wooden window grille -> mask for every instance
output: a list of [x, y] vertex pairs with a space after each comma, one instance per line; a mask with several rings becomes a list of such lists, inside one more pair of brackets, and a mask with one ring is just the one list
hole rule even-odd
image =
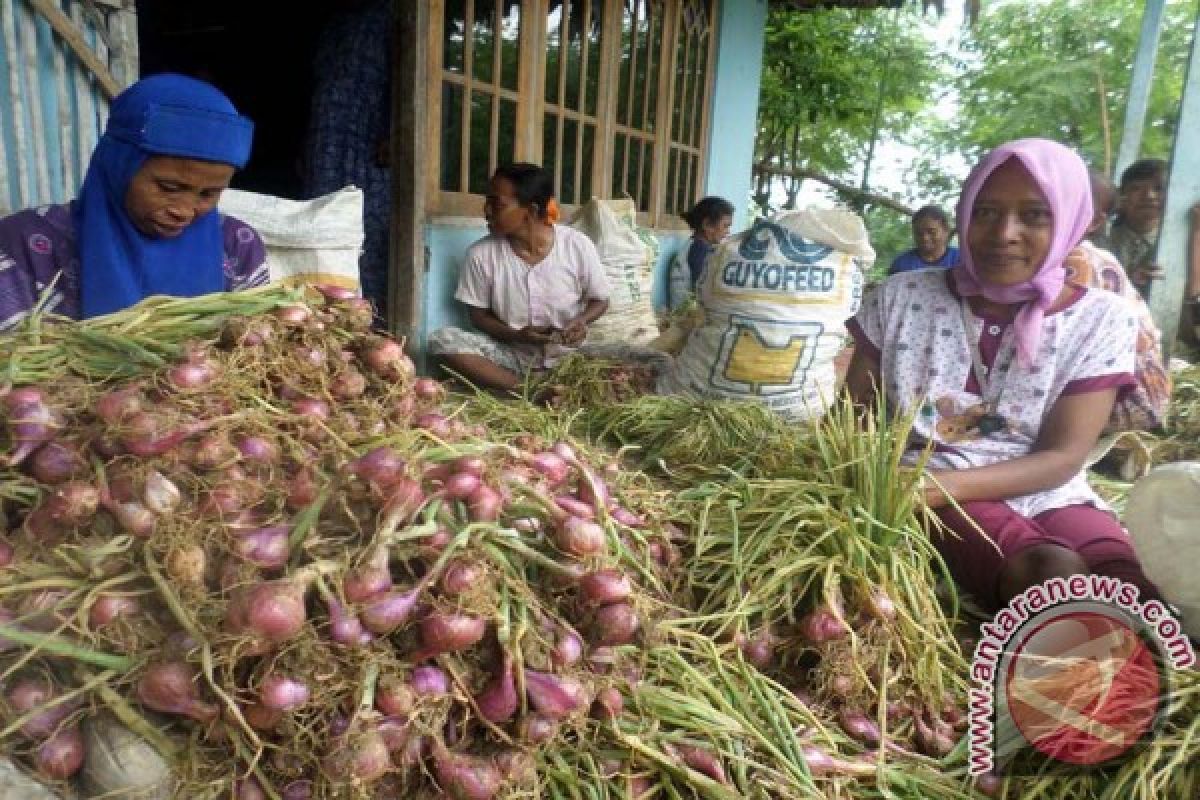
[[552, 4], [546, 20], [546, 55], [545, 62], [542, 164], [554, 170], [557, 195], [561, 203], [571, 205], [584, 203], [593, 195], [593, 177], [595, 169], [601, 69], [603, 65], [605, 0], [563, 0]]
[[490, 176], [498, 165], [515, 159], [520, 64], [519, 41], [522, 20], [520, 0], [445, 0], [441, 40], [440, 97], [440, 129], [441, 155], [438, 176], [439, 191], [460, 195], [484, 195]]
[[437, 77], [429, 90], [429, 142], [431, 147], [430, 210], [442, 214], [478, 215], [489, 177], [499, 164], [515, 160], [539, 162], [554, 170], [557, 196], [566, 208], [585, 202], [592, 196], [633, 198], [643, 224], [675, 227], [702, 187], [715, 47], [715, 0], [432, 0], [434, 33], [430, 40], [430, 74]]
[[695, 203], [700, 191], [700, 171], [703, 161], [709, 94], [708, 89], [712, 47], [712, 11], [709, 0], [683, 0], [676, 37], [676, 49], [673, 82], [675, 99], [671, 112], [671, 127], [664, 207], [665, 213], [681, 216]]

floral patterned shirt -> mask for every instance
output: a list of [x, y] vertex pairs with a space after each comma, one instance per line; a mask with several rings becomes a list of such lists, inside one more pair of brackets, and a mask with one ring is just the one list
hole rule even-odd
[[[75, 227], [70, 204], [64, 204], [28, 209], [0, 219], [0, 331], [8, 330], [19, 324], [36, 304], [42, 293], [54, 282], [54, 286], [45, 310], [74, 319], [80, 316], [79, 272], [80, 264], [77, 251]], [[221, 215], [226, 291], [234, 291], [265, 285], [268, 281], [265, 246], [255, 230], [236, 218]]]
[[[1132, 386], [1138, 325], [1133, 307], [1112, 293], [1073, 287], [1074, 294], [1066, 304], [1045, 314], [1040, 348], [1031, 367], [1025, 369], [1015, 360], [1012, 325], [1004, 320], [979, 317], [957, 296], [945, 270], [906, 273], [891, 277], [865, 298], [863, 307], [848, 325], [858, 345], [879, 358], [881, 380], [898, 414], [915, 414], [913, 446], [909, 453], [910, 464], [929, 442], [934, 446], [931, 469], [957, 469], [984, 466], [1024, 456], [1032, 451], [1045, 417], [1058, 399], [1065, 395]], [[1030, 517], [1051, 509], [1080, 504], [1103, 506], [1082, 471], [1058, 488], [1004, 500], [1018, 513]], [[1000, 382], [987, 399], [996, 401], [994, 409], [985, 406], [984, 394], [973, 372], [972, 340], [977, 342], [983, 364]]]

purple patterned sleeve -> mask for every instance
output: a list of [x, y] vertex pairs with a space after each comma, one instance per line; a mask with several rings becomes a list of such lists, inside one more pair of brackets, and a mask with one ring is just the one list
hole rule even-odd
[[78, 263], [68, 206], [46, 206], [40, 208], [21, 211], [0, 220], [0, 331], [8, 330], [19, 324], [37, 302], [42, 293], [58, 278], [45, 305], [47, 310], [70, 317], [78, 315]]
[[269, 276], [265, 246], [260, 236], [252, 227], [238, 219], [227, 215], [222, 215], [223, 240], [225, 257], [224, 264], [227, 291], [238, 291], [268, 284]]

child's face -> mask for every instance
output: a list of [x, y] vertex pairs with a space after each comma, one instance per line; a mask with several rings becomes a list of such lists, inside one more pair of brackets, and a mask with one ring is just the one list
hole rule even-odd
[[1162, 176], [1132, 181], [1122, 187], [1120, 195], [1120, 210], [1122, 218], [1135, 230], [1144, 231], [1154, 228], [1162, 219], [1165, 196], [1165, 186]]

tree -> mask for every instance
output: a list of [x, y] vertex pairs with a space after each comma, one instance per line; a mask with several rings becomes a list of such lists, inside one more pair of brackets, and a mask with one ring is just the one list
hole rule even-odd
[[[952, 209], [966, 166], [997, 144], [1023, 136], [1051, 137], [1078, 148], [1091, 165], [1108, 170], [1119, 143], [1129, 91], [1130, 70], [1140, 35], [1142, 4], [1123, 0], [990, 0], [954, 51], [926, 36], [916, 3], [896, 11], [857, 12], [846, 10], [807, 12], [773, 10], [768, 20], [756, 156], [759, 206], [764, 208], [774, 174], [816, 176], [860, 185], [872, 140], [906, 143], [919, 153], [900, 187], [862, 186], [910, 207], [933, 201]], [[1167, 4], [1142, 147], [1143, 155], [1168, 157], [1174, 135], [1197, 0], [1176, 0]], [[908, 217], [865, 194], [843, 191], [840, 196], [863, 211], [882, 268], [896, 253], [912, 245]]]
[[[985, 4], [979, 20], [964, 41], [958, 95], [959, 106], [953, 121], [929, 121], [928, 145], [916, 174], [920, 183], [950, 188], [958, 182], [944, 170], [948, 161], [972, 162], [987, 150], [1007, 140], [1025, 136], [1051, 137], [1077, 148], [1094, 167], [1111, 172], [1128, 100], [1130, 71], [1140, 35], [1142, 4], [1121, 0], [1048, 0], [1039, 3], [995, 2]], [[1173, 139], [1196, 4], [1191, 0], [1167, 4], [1142, 146], [1143, 154], [1168, 157]]]
[[809, 12], [773, 7], [767, 23], [756, 149], [757, 197], [760, 208], [769, 206], [771, 181], [778, 175], [787, 176], [789, 197], [799, 189], [799, 176], [828, 176], [852, 183], [860, 177], [872, 142], [881, 137], [894, 137], [903, 134], [929, 101], [930, 91], [941, 77], [940, 58], [921, 34], [919, 12], [914, 7], [893, 11], [866, 12], [843, 9]]

